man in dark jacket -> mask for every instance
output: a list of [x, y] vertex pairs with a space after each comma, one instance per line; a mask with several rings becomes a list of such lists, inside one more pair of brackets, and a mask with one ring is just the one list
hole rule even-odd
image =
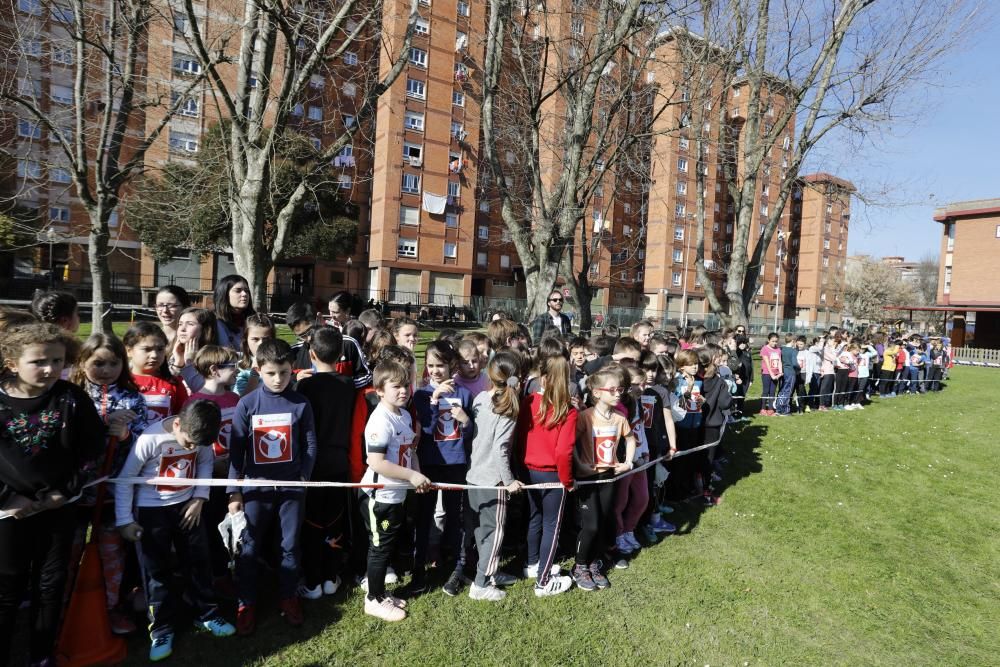
[[536, 345], [541, 339], [547, 328], [556, 328], [563, 337], [568, 336], [572, 330], [569, 318], [561, 313], [564, 301], [562, 292], [554, 289], [549, 295], [547, 302], [548, 308], [546, 312], [539, 315], [533, 320], [531, 327], [532, 340]]

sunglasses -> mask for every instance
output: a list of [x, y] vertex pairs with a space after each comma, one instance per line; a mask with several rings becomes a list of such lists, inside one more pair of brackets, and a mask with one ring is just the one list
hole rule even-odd
[[550, 299], [549, 302], [559, 303], [563, 302], [563, 299]]
[[229, 363], [218, 364], [216, 368], [222, 369], [233, 368], [237, 367], [237, 363], [235, 362], [231, 362]]

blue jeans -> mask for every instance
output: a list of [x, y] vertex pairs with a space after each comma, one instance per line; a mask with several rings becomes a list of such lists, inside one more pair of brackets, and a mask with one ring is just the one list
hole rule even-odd
[[762, 398], [761, 411], [774, 409], [774, 398], [778, 388], [778, 382], [769, 375], [763, 373], [762, 378]]
[[775, 406], [777, 412], [783, 414], [790, 414], [790, 399], [796, 383], [796, 375], [793, 373], [784, 373], [781, 383], [780, 388]]

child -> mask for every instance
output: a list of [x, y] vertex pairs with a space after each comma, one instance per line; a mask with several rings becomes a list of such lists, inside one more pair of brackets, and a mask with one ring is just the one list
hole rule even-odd
[[[573, 455], [576, 496], [580, 526], [577, 541], [575, 565], [572, 571], [572, 579], [580, 589], [586, 591], [607, 588], [610, 584], [604, 575], [602, 562], [598, 557], [609, 540], [605, 539], [614, 511], [615, 485], [610, 483], [580, 485], [581, 482], [595, 482], [609, 479], [632, 468], [637, 442], [628, 418], [618, 411], [626, 382], [625, 372], [618, 364], [612, 364], [604, 367], [589, 377], [588, 383], [595, 405], [581, 412], [577, 420], [576, 441]], [[617, 451], [620, 438], [626, 441], [625, 463], [618, 460]]]
[[[368, 467], [362, 480], [369, 487], [360, 489], [361, 515], [370, 536], [367, 564], [367, 589], [364, 606], [365, 614], [391, 622], [406, 619], [405, 602], [386, 593], [385, 578], [394, 545], [403, 529], [405, 519], [403, 506], [408, 490], [399, 486], [407, 483], [415, 488], [417, 493], [425, 493], [433, 489], [430, 480], [422, 474], [413, 450], [416, 446], [416, 435], [409, 412], [405, 408], [409, 400], [412, 378], [409, 367], [392, 361], [381, 361], [376, 365], [373, 377], [375, 390], [380, 400], [365, 428], [365, 439]], [[374, 485], [387, 485], [379, 489]]]
[[75, 337], [55, 325], [39, 323], [16, 327], [6, 332], [0, 342], [7, 374], [0, 379], [0, 422], [6, 425], [0, 432], [0, 663], [8, 663], [19, 607], [23, 600], [30, 600], [28, 627], [28, 658], [32, 664], [56, 664], [52, 655], [61, 613], [75, 523], [75, 508], [64, 503], [79, 492], [104, 450], [105, 427], [87, 394], [80, 388], [59, 378], [64, 367], [74, 361], [78, 345]]
[[511, 453], [519, 407], [518, 392], [521, 359], [516, 353], [505, 351], [494, 356], [487, 368], [491, 388], [478, 394], [474, 400], [471, 414], [474, 426], [470, 468], [466, 477], [467, 484], [497, 487], [496, 491], [484, 489], [471, 489], [467, 490], [466, 532], [473, 535], [478, 553], [478, 563], [475, 578], [469, 590], [469, 597], [474, 600], [500, 601], [507, 595], [498, 585], [513, 581], [512, 577], [499, 572], [500, 551], [503, 543], [508, 493], [517, 493], [524, 484], [515, 479], [511, 467]]
[[785, 345], [780, 350], [780, 364], [782, 371], [780, 389], [774, 412], [779, 416], [787, 416], [791, 414], [791, 397], [795, 387], [800, 369], [798, 362], [798, 357], [796, 343], [796, 338], [794, 334], [785, 334]]
[[[135, 440], [148, 426], [146, 403], [129, 373], [127, 354], [123, 343], [112, 335], [92, 334], [83, 346], [71, 380], [86, 391], [108, 428], [108, 439], [102, 467], [108, 474], [117, 475]], [[120, 592], [126, 557], [123, 539], [116, 528], [113, 508], [108, 497], [106, 508], [102, 508], [101, 524], [95, 527], [104, 576], [105, 593], [110, 624], [115, 634], [128, 634], [134, 632], [136, 628], [128, 613], [118, 608]], [[96, 496], [90, 492], [78, 506], [86, 509], [79, 513], [77, 533], [74, 540], [75, 551], [82, 548], [91, 519]]]
[[254, 313], [246, 318], [246, 328], [242, 337], [241, 348], [242, 352], [238, 367], [238, 372], [233, 389], [241, 396], [245, 396], [257, 388], [259, 381], [258, 365], [255, 358], [259, 346], [265, 340], [272, 340], [276, 338], [276, 328], [270, 318], [260, 313]]
[[412, 351], [415, 349], [419, 336], [419, 327], [415, 321], [406, 317], [392, 319], [390, 328], [397, 345], [408, 348]]
[[536, 597], [553, 596], [567, 591], [573, 585], [570, 577], [560, 576], [554, 564], [566, 491], [573, 487], [573, 454], [578, 412], [571, 406], [569, 391], [569, 363], [563, 356], [554, 356], [547, 359], [542, 374], [543, 393], [533, 393], [523, 398], [519, 410], [517, 430], [519, 457], [527, 471], [527, 480], [532, 484], [560, 482], [563, 488], [553, 489], [530, 489], [528, 493], [530, 512], [527, 544], [528, 558], [524, 576], [537, 578], [534, 590]]
[[489, 379], [484, 369], [484, 364], [481, 354], [474, 341], [467, 338], [458, 343], [457, 349], [460, 360], [458, 364], [458, 371], [452, 376], [457, 387], [466, 389], [473, 398], [489, 388]]
[[[800, 401], [805, 397], [801, 412], [809, 412], [818, 407], [817, 398], [819, 391], [819, 380], [820, 358], [808, 343], [806, 336], [800, 336], [797, 340], [798, 356], [798, 362], [800, 370], [797, 385]], [[812, 345], [817, 344], [818, 340], [813, 338]]]
[[580, 388], [586, 376], [585, 366], [587, 362], [588, 350], [588, 342], [586, 338], [578, 337], [571, 339], [569, 346], [571, 366], [571, 381]]
[[140, 321], [131, 326], [122, 339], [128, 355], [131, 374], [139, 392], [143, 394], [147, 408], [147, 419], [151, 423], [178, 413], [188, 396], [188, 391], [179, 379], [166, 377], [161, 374], [166, 351], [167, 339], [161, 328], [151, 322]]
[[[731, 394], [725, 380], [718, 372], [716, 361], [711, 356], [704, 355], [699, 358], [703, 371], [702, 393], [704, 401], [702, 408], [703, 438], [706, 444], [714, 443], [717, 445], [693, 456], [702, 463], [700, 472], [703, 482], [703, 491], [699, 502], [710, 507], [718, 504], [719, 498], [711, 490], [712, 483], [720, 480], [713, 471], [713, 462], [722, 457], [717, 454], [721, 451], [721, 441], [726, 423], [726, 415], [731, 405]], [[720, 466], [718, 473], [722, 471]]]
[[780, 380], [783, 374], [782, 358], [778, 343], [778, 333], [772, 332], [767, 335], [767, 344], [760, 349], [762, 386], [762, 406], [760, 414], [766, 416], [772, 416], [776, 415], [775, 404], [775, 394], [777, 393]]
[[836, 358], [835, 367], [835, 393], [834, 410], [845, 410], [847, 406], [850, 394], [850, 377], [852, 372], [856, 371], [857, 366], [855, 358], [849, 346], [845, 345], [839, 351]]
[[858, 386], [854, 396], [853, 404], [856, 409], [864, 409], [863, 403], [868, 399], [867, 393], [869, 389], [869, 378], [872, 361], [877, 355], [876, 349], [872, 346], [870, 341], [865, 340], [859, 350], [857, 357], [858, 365]]
[[828, 411], [833, 405], [836, 381], [835, 370], [836, 361], [842, 350], [839, 332], [832, 328], [830, 332], [821, 338], [818, 353], [821, 358], [820, 368], [819, 411]]
[[[616, 527], [615, 546], [621, 554], [628, 554], [638, 550], [641, 546], [634, 533], [642, 516], [646, 511], [649, 500], [649, 494], [646, 471], [640, 471], [622, 479], [611, 485], [616, 487], [614, 506], [614, 515]], [[648, 442], [648, 435], [652, 435], [652, 430], [647, 434], [644, 424], [646, 420], [646, 410], [641, 400], [646, 377], [645, 371], [637, 367], [625, 369], [622, 380], [627, 380], [628, 391], [623, 396], [623, 402], [630, 415], [630, 421], [636, 445], [631, 461], [633, 466], [642, 466], [650, 460], [650, 448]]]
[[[317, 454], [311, 477], [313, 481], [350, 482], [348, 451], [353, 410], [355, 405], [355, 390], [353, 378], [335, 371], [342, 354], [344, 341], [343, 335], [332, 327], [325, 326], [314, 329], [309, 350], [310, 365], [316, 373], [299, 381], [297, 389], [311, 404], [316, 424]], [[299, 587], [299, 596], [312, 600], [335, 594], [341, 582], [340, 551], [346, 546], [348, 489], [332, 487], [307, 488], [306, 495], [305, 517], [301, 537], [303, 585]]]
[[[673, 358], [667, 355], [655, 355], [655, 365], [642, 365], [646, 372], [646, 388], [643, 393], [644, 406], [649, 395], [654, 395], [656, 400], [652, 422], [654, 439], [646, 438], [651, 442], [655, 442], [657, 432], [662, 432], [660, 450], [655, 454], [656, 458], [666, 455], [668, 459], [663, 465], [668, 472], [673, 465], [668, 460], [676, 454], [677, 448], [676, 422], [682, 420], [687, 412], [679, 403], [677, 396], [674, 392], [676, 368]], [[650, 474], [650, 512], [647, 525], [655, 534], [676, 532], [676, 527], [662, 518], [661, 514], [670, 514], [675, 510], [669, 505], [661, 503], [664, 483], [656, 484], [656, 474]], [[650, 456], [654, 456], [653, 447]]]
[[218, 329], [215, 313], [207, 308], [188, 307], [180, 314], [172, 352], [167, 366], [172, 374], [181, 376], [190, 391], [195, 392], [200, 390], [204, 381], [203, 377], [197, 370], [194, 364], [196, 355], [202, 347], [216, 344]]
[[80, 325], [80, 319], [77, 299], [72, 294], [62, 291], [38, 291], [32, 300], [31, 311], [40, 322], [55, 324], [69, 333], [75, 334], [78, 330]]
[[[702, 394], [702, 381], [697, 377], [699, 370], [699, 358], [693, 350], [679, 350], [674, 358], [678, 369], [675, 385], [675, 391], [679, 405], [685, 409], [685, 416], [675, 424], [677, 435], [677, 447], [680, 452], [700, 446], [703, 442], [702, 408], [704, 401]], [[690, 498], [701, 495], [695, 484], [696, 468], [693, 464], [692, 456], [688, 455], [674, 462], [671, 478], [667, 480], [673, 498]]]
[[743, 406], [753, 380], [753, 370], [754, 366], [751, 352], [749, 338], [744, 334], [737, 333], [734, 337], [738, 365], [734, 373], [737, 385], [737, 390], [734, 411], [734, 416], [738, 419], [743, 419]]
[[[172, 550], [176, 551], [180, 563], [187, 569], [185, 598], [196, 610], [195, 626], [217, 637], [227, 637], [235, 634], [235, 628], [220, 616], [212, 584], [208, 537], [209, 526], [201, 519], [202, 507], [209, 494], [207, 487], [135, 485], [118, 484], [115, 489], [116, 523], [125, 539], [139, 543], [139, 556], [145, 577], [146, 596], [149, 610], [151, 646], [149, 656], [151, 661], [159, 661], [171, 656], [174, 637], [174, 624], [180, 596], [170, 588], [176, 571], [172, 561]], [[154, 424], [141, 436], [127, 457], [121, 477], [200, 479], [210, 477], [214, 458], [212, 447], [218, 437], [221, 419], [220, 409], [211, 401], [199, 399], [186, 403], [177, 416], [169, 417]], [[137, 507], [133, 515], [133, 499]]]
[[[457, 386], [452, 376], [457, 355], [453, 346], [447, 341], [437, 340], [427, 345], [425, 363], [429, 382], [415, 391], [413, 402], [421, 428], [419, 445], [417, 449], [421, 471], [436, 482], [447, 483], [464, 483], [468, 463], [465, 444], [466, 433], [471, 431], [471, 419], [472, 397], [466, 389]], [[462, 586], [462, 570], [466, 564], [465, 554], [461, 553], [463, 544], [462, 493], [455, 491], [442, 491], [445, 516], [445, 529], [442, 542], [457, 554], [456, 568], [443, 588], [446, 594], [456, 596]], [[410, 587], [415, 594], [425, 591], [424, 571], [436, 501], [435, 494], [427, 494], [418, 499], [413, 570], [414, 574]]]
[[943, 369], [947, 366], [948, 360], [941, 339], [934, 339], [928, 356], [930, 364], [929, 383], [928, 390], [937, 392], [941, 390], [941, 383], [943, 376]]
[[[306, 398], [290, 388], [294, 353], [286, 341], [270, 339], [260, 342], [255, 355], [261, 381], [258, 388], [240, 399], [234, 419], [230, 450], [229, 478], [234, 481], [257, 478], [277, 480], [302, 481], [310, 479], [317, 449], [313, 412]], [[242, 490], [237, 482], [228, 488], [230, 514], [245, 511], [247, 524], [236, 568], [239, 599], [237, 630], [241, 636], [252, 634], [256, 626], [257, 578], [258, 556], [267, 551], [263, 541], [272, 523], [277, 519], [280, 538], [279, 608], [291, 626], [301, 626], [303, 618], [298, 594], [299, 574], [298, 536], [302, 519], [303, 487], [248, 487]]]

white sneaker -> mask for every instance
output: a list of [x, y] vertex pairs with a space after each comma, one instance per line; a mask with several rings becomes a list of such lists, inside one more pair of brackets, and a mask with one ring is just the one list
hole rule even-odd
[[330, 580], [325, 581], [322, 586], [324, 595], [334, 595], [337, 591], [341, 584], [341, 580], [339, 576], [332, 581]]
[[364, 613], [388, 622], [396, 622], [405, 619], [407, 615], [403, 609], [395, 605], [391, 596], [386, 596], [381, 602], [366, 596], [364, 606]]
[[323, 589], [322, 585], [318, 585], [314, 588], [310, 588], [304, 584], [302, 584], [297, 588], [297, 593], [300, 598], [311, 600], [315, 600], [320, 599], [323, 595]]
[[863, 405], [861, 404], [855, 404], [857, 410], [863, 410], [865, 409]]
[[364, 577], [360, 580], [359, 585], [366, 594], [368, 591], [368, 580], [367, 576], [365, 577]]
[[497, 573], [492, 576], [491, 580], [492, 586], [501, 587], [513, 585], [517, 580], [515, 576], [507, 573], [498, 571]]
[[614, 565], [615, 569], [624, 570], [629, 568], [629, 564], [627, 560], [622, 558], [617, 560]]
[[544, 587], [537, 584], [534, 587], [534, 593], [536, 597], [547, 597], [557, 595], [568, 591], [572, 586], [572, 578], [568, 576], [552, 576]]
[[386, 584], [394, 584], [398, 583], [398, 577], [396, 573], [392, 567], [388, 567], [386, 572], [385, 581]]
[[638, 550], [642, 548], [642, 546], [635, 537], [633, 532], [626, 532], [623, 536], [628, 542], [632, 546], [633, 550]]
[[474, 600], [499, 601], [506, 597], [506, 592], [492, 585], [481, 587], [474, 583], [470, 586], [469, 593], [469, 597]]
[[[537, 579], [538, 575], [538, 562], [537, 564], [526, 566], [523, 570], [524, 578], [532, 578]], [[553, 564], [550, 569], [550, 576], [558, 576], [561, 572], [561, 567], [557, 564]]]

